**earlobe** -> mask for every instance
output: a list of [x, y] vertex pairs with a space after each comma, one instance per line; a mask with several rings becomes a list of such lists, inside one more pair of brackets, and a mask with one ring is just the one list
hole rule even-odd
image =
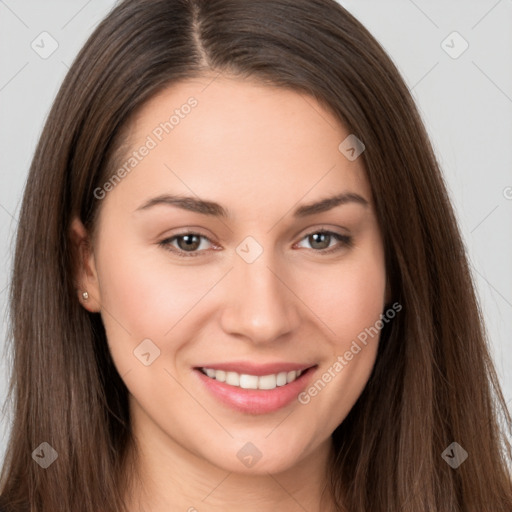
[[84, 225], [78, 217], [74, 217], [71, 222], [69, 236], [71, 244], [74, 264], [73, 267], [75, 287], [77, 295], [77, 298], [85, 309], [90, 312], [99, 312], [101, 309], [101, 302], [99, 282], [96, 270], [95, 258], [89, 235]]

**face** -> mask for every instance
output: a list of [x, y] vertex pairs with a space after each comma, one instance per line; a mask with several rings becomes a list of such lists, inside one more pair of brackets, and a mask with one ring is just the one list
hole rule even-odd
[[[231, 472], [262, 473], [287, 470], [327, 445], [334, 430], [344, 419], [365, 387], [375, 361], [379, 336], [362, 344], [357, 337], [379, 320], [385, 304], [386, 281], [383, 245], [361, 157], [349, 159], [338, 147], [350, 133], [312, 98], [289, 90], [225, 77], [188, 80], [163, 91], [146, 104], [130, 126], [126, 152], [119, 161], [116, 176], [95, 192], [101, 203], [97, 229], [80, 278], [90, 297], [83, 307], [101, 313], [113, 360], [130, 393], [130, 405], [136, 434], [168, 448]], [[87, 235], [77, 219], [72, 228], [79, 238]]]

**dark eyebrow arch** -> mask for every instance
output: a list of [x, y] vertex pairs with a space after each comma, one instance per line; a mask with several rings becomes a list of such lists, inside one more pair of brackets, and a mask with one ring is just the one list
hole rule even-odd
[[351, 203], [359, 204], [365, 207], [369, 207], [369, 201], [358, 194], [350, 192], [346, 192], [309, 204], [304, 205], [295, 210], [294, 217], [303, 217], [327, 211], [335, 207], [346, 204]]
[[146, 210], [157, 205], [169, 205], [197, 213], [225, 218], [229, 216], [228, 212], [220, 204], [210, 201], [203, 200], [193, 197], [164, 194], [153, 198], [149, 200], [135, 210], [135, 211]]
[[[219, 204], [215, 202], [200, 199], [193, 197], [164, 194], [150, 199], [140, 206], [134, 211], [146, 210], [158, 205], [169, 205], [190, 211], [206, 215], [226, 218], [230, 217], [229, 212]], [[294, 211], [293, 216], [299, 218], [327, 211], [335, 207], [349, 203], [356, 203], [368, 208], [369, 203], [366, 199], [359, 195], [351, 192], [347, 192], [312, 203], [301, 206]]]

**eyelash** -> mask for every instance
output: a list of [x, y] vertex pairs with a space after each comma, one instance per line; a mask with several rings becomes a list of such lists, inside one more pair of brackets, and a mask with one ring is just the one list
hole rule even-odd
[[[341, 244], [328, 248], [319, 250], [309, 249], [323, 255], [330, 254], [346, 248], [352, 247], [353, 243], [353, 238], [347, 235], [343, 235], [335, 232], [320, 229], [307, 233], [302, 237], [301, 241], [315, 234], [322, 234], [331, 236], [338, 240]], [[159, 242], [158, 245], [180, 257], [195, 257], [200, 256], [202, 251], [196, 251], [188, 252], [170, 246], [171, 242], [179, 238], [189, 235], [195, 236], [211, 241], [208, 237], [195, 232], [184, 232], [165, 239]]]

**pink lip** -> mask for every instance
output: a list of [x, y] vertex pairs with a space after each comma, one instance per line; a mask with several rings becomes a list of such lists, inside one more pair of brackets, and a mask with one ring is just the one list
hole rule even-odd
[[[297, 397], [307, 386], [311, 380], [316, 368], [317, 367], [303, 367], [304, 371], [301, 376], [291, 383], [283, 386], [279, 386], [271, 390], [262, 390], [244, 389], [221, 382], [209, 377], [204, 374], [196, 367], [194, 372], [213, 396], [228, 407], [237, 411], [253, 415], [269, 413], [279, 410], [297, 399]], [[255, 369], [262, 372], [256, 374], [253, 367], [250, 371], [239, 372], [254, 375], [265, 375], [275, 373], [279, 373], [279, 371], [268, 371], [269, 366], [265, 366], [263, 371], [261, 365]], [[228, 367], [223, 365], [222, 368], [214, 366], [213, 369], [223, 369]], [[281, 371], [285, 371], [283, 365], [280, 365]], [[237, 371], [233, 369], [227, 371]], [[213, 366], [207, 366], [209, 369]]]

